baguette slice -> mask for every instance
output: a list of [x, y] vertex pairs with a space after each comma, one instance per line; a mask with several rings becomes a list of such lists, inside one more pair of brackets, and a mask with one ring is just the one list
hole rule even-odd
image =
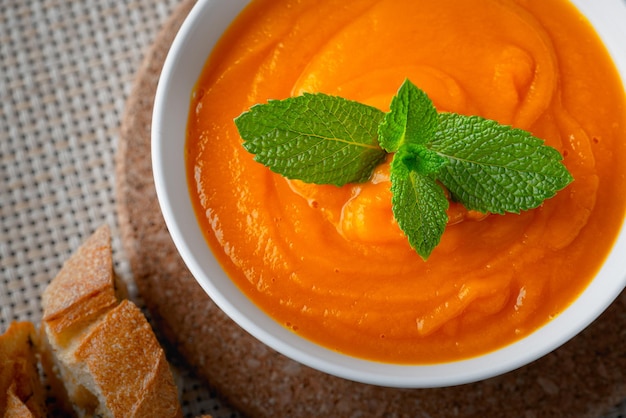
[[130, 301], [125, 299], [119, 302], [121, 286], [116, 285], [116, 278], [113, 269], [110, 230], [105, 226], [98, 229], [67, 261], [59, 273], [45, 290], [42, 299], [44, 313], [40, 331], [42, 343], [42, 363], [51, 383], [53, 392], [61, 406], [78, 417], [183, 417], [174, 380], [165, 355], [143, 313]]
[[182, 416], [178, 400], [177, 390], [168, 364], [162, 350], [142, 312], [131, 301], [125, 300], [100, 319], [81, 340], [72, 354], [62, 360], [68, 368], [72, 370], [72, 376], [78, 387], [74, 389], [74, 394], [85, 389], [89, 393], [79, 393], [87, 402], [83, 407], [88, 411], [107, 417], [171, 417]]
[[121, 286], [114, 273], [112, 256], [111, 235], [108, 225], [103, 225], [94, 232], [76, 251], [64, 264], [62, 268], [54, 279], [47, 287], [42, 295], [43, 319], [49, 331], [49, 336], [58, 344], [63, 346], [97, 318], [118, 304], [121, 297], [125, 296], [125, 287]]
[[45, 417], [47, 413], [45, 403], [45, 397], [38, 370], [36, 354], [36, 334], [34, 325], [29, 322], [13, 322], [5, 333], [0, 336], [0, 410], [4, 418], [17, 417], [25, 417], [34, 418]]

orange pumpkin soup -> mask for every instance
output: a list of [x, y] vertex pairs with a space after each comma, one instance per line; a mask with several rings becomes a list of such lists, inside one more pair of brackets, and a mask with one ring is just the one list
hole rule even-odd
[[[532, 332], [565, 309], [589, 283], [609, 251], [624, 220], [625, 206], [626, 111], [624, 89], [611, 61], [589, 24], [565, 0], [450, 0], [401, 2], [394, 0], [253, 0], [227, 31], [208, 60], [192, 98], [186, 150], [190, 190], [197, 217], [212, 251], [241, 290], [269, 315], [303, 337], [349, 355], [387, 362], [422, 364], [463, 359], [502, 347]], [[425, 262], [409, 245], [393, 218], [388, 166], [383, 163], [366, 183], [336, 187], [289, 181], [256, 162], [244, 149], [233, 119], [253, 105], [310, 92], [322, 92], [366, 103], [387, 111], [392, 96], [406, 78], [428, 93], [438, 110], [477, 115], [527, 130], [561, 152], [575, 181], [539, 208], [519, 214], [485, 215], [469, 212], [453, 203], [441, 242]]]

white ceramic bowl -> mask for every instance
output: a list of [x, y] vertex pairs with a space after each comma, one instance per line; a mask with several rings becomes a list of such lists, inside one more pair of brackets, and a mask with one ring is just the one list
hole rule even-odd
[[[476, 381], [510, 371], [529, 363], [555, 349], [579, 333], [603, 312], [626, 286], [626, 230], [623, 226], [614, 248], [600, 272], [590, 285], [568, 309], [546, 325], [522, 340], [499, 350], [482, 356], [452, 363], [423, 366], [392, 365], [358, 359], [340, 354], [310, 342], [287, 330], [254, 305], [227, 276], [212, 255], [198, 226], [190, 200], [185, 172], [184, 146], [190, 94], [215, 43], [232, 20], [249, 1], [243, 0], [200, 0], [193, 9], [178, 33], [166, 59], [157, 90], [152, 123], [152, 161], [157, 194], [166, 223], [177, 249], [191, 272], [205, 291], [226, 314], [252, 335], [279, 352], [310, 367], [341, 377], [361, 382], [392, 387], [436, 387], [454, 385]], [[574, 0], [575, 5], [584, 13], [595, 27], [612, 55], [625, 83], [626, 80], [626, 3], [622, 0]]]

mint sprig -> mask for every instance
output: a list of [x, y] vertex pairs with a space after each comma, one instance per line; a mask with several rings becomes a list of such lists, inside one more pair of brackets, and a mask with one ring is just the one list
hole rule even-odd
[[361, 103], [323, 94], [308, 94], [283, 100], [272, 100], [265, 104], [256, 105], [235, 119], [245, 149], [255, 155], [255, 160], [286, 177], [312, 183], [341, 185], [366, 181], [388, 153], [394, 153], [390, 168], [393, 214], [411, 245], [425, 261], [438, 244], [447, 224], [448, 199], [444, 187], [452, 199], [461, 203], [468, 209], [499, 214], [514, 213], [535, 208], [574, 180], [563, 163], [559, 152], [528, 132], [479, 117], [437, 112], [432, 102], [424, 92], [406, 79], [393, 99], [387, 113]]

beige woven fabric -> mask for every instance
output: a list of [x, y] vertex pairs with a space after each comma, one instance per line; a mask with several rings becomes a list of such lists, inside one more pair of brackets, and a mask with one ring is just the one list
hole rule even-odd
[[[40, 294], [72, 252], [101, 224], [108, 223], [112, 228], [116, 271], [132, 285], [132, 277], [119, 240], [114, 193], [115, 154], [121, 117], [137, 71], [145, 52], [178, 4], [177, 0], [27, 0], [0, 0], [0, 333], [4, 332], [12, 320], [29, 320], [37, 323], [41, 318]], [[209, 412], [215, 418], [237, 416], [235, 412], [223, 405], [209, 389], [180, 365], [180, 359], [171, 359], [179, 367], [182, 402], [187, 417]]]
[[[40, 321], [40, 294], [72, 252], [103, 222], [112, 227], [115, 269], [127, 282], [132, 283], [132, 276], [120, 242], [115, 209], [114, 164], [120, 121], [138, 68], [145, 52], [177, 4], [177, 0], [27, 0], [0, 0], [0, 334], [14, 320]], [[210, 412], [215, 418], [239, 416], [223, 404], [207, 387], [183, 367], [181, 359], [172, 359], [180, 374], [183, 407], [188, 417]], [[626, 416], [626, 401], [605, 417], [612, 418]]]

